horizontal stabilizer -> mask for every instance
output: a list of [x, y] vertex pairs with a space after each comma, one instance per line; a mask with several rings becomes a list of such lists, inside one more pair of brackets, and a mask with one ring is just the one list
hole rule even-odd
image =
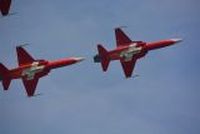
[[8, 75], [9, 71], [4, 65], [0, 63], [0, 77], [2, 81], [2, 83], [4, 90], [8, 90], [11, 80], [11, 79]]
[[9, 86], [10, 86], [11, 80], [10, 78], [6, 78], [8, 79], [3, 79], [2, 83], [3, 85], [4, 90], [8, 90]]
[[98, 50], [100, 59], [103, 71], [107, 71], [107, 69], [109, 65], [110, 60], [109, 57], [107, 50], [101, 45], [99, 45], [97, 46]]

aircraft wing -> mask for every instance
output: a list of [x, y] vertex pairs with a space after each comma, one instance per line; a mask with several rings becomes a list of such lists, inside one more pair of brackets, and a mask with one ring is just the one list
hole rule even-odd
[[39, 78], [40, 77], [35, 77], [35, 78], [31, 80], [26, 80], [28, 79], [24, 78], [22, 80], [26, 90], [27, 95], [30, 97], [34, 95], [36, 88]]
[[23, 47], [16, 47], [18, 60], [18, 64], [20, 65], [29, 64], [35, 61], [33, 57], [29, 54], [28, 53]]
[[131, 59], [133, 60], [127, 61], [126, 61], [122, 59], [120, 60], [124, 73], [126, 77], [127, 78], [132, 76], [132, 73], [137, 59], [133, 58]]
[[0, 0], [0, 10], [2, 14], [3, 15], [7, 15], [9, 12], [10, 7], [11, 3], [11, 0]]
[[125, 46], [130, 44], [132, 41], [120, 28], [116, 28], [115, 30], [115, 34], [117, 47], [121, 46]]

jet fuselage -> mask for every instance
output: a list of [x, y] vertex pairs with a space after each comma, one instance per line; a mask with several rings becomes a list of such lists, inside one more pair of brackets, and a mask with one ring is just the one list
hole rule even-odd
[[[109, 60], [117, 60], [124, 59], [126, 61], [131, 61], [133, 56], [137, 58], [137, 59], [143, 57], [147, 54], [148, 51], [161, 48], [172, 45], [181, 41], [181, 39], [168, 39], [166, 40], [162, 40], [154, 42], [150, 42], [148, 43], [141, 41], [133, 41], [133, 42], [126, 45], [120, 46], [113, 50], [109, 51], [108, 50]], [[98, 55], [96, 55], [96, 60], [97, 58], [100, 59], [95, 61], [97, 62], [101, 62], [101, 57]]]
[[7, 75], [7, 77], [10, 77], [12, 79], [18, 79], [24, 77], [28, 80], [34, 79], [35, 74], [36, 75], [39, 75], [41, 77], [46, 75], [51, 71], [49, 70], [57, 68], [62, 67], [76, 63], [84, 59], [80, 58], [67, 58], [65, 59], [57, 60], [53, 61], [39, 60], [37, 60], [33, 62], [30, 64], [23, 65], [13, 69], [11, 69]]

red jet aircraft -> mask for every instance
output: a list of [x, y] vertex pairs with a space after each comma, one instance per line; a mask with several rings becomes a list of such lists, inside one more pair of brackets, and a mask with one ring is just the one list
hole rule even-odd
[[11, 2], [11, 0], [0, 0], [0, 11], [3, 16], [7, 16], [9, 13]]
[[35, 60], [32, 56], [27, 53], [25, 49], [21, 46], [17, 46], [19, 47], [16, 47], [18, 60], [19, 67], [9, 70], [4, 65], [0, 63], [0, 79], [2, 82], [4, 90], [8, 90], [11, 80], [14, 79], [22, 78], [23, 83], [25, 87], [27, 94], [29, 97], [33, 96], [39, 79], [40, 78], [46, 75], [50, 72], [51, 69], [53, 69], [69, 65], [74, 64], [83, 60], [85, 59], [81, 57], [74, 57], [66, 58], [58, 60], [53, 61], [41, 60]]
[[120, 60], [124, 73], [126, 77], [127, 78], [131, 77], [136, 61], [146, 55], [148, 51], [161, 48], [172, 45], [181, 41], [183, 40], [179, 39], [170, 39], [147, 43], [142, 41], [132, 41], [120, 28], [116, 28], [115, 31], [116, 42], [117, 48], [111, 51], [107, 51], [101, 44], [97, 45], [98, 53], [100, 53], [95, 56], [94, 57], [94, 62], [99, 63], [97, 62], [101, 62], [102, 68], [104, 72], [106, 72], [109, 65], [109, 62], [112, 60]]

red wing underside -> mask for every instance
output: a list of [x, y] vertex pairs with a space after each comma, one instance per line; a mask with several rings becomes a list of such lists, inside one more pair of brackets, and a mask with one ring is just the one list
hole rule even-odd
[[30, 97], [34, 95], [36, 88], [39, 78], [35, 78], [32, 80], [26, 80], [26, 78], [23, 78], [22, 80], [26, 90], [27, 95]]
[[11, 0], [0, 0], [0, 10], [2, 14], [3, 15], [7, 15], [9, 12], [10, 7], [11, 3]]
[[117, 47], [122, 46], [131, 45], [129, 44], [133, 41], [119, 28], [116, 28], [115, 30], [115, 34]]
[[132, 76], [132, 74], [136, 61], [137, 60], [133, 58], [131, 61], [128, 61], [120, 60], [124, 73], [126, 77], [127, 78]]
[[33, 62], [34, 62], [34, 60], [31, 55], [29, 55], [25, 49], [21, 47], [17, 47], [16, 50], [17, 50], [18, 62], [19, 65], [30, 64]]

